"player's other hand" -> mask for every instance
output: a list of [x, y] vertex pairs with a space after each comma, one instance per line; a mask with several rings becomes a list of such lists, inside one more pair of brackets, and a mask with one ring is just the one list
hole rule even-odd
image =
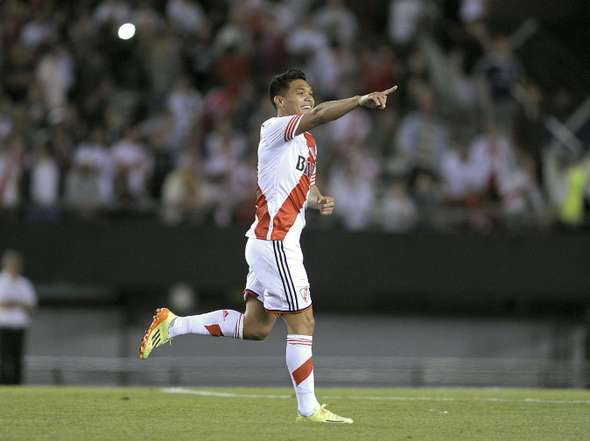
[[333, 197], [327, 196], [322, 196], [318, 201], [318, 207], [321, 214], [322, 215], [330, 215], [333, 213], [335, 205], [335, 200]]
[[382, 110], [386, 108], [387, 99], [388, 95], [394, 93], [398, 89], [397, 85], [386, 90], [379, 92], [375, 92], [365, 95], [364, 95], [359, 98], [359, 105], [367, 108], [374, 109], [378, 109]]

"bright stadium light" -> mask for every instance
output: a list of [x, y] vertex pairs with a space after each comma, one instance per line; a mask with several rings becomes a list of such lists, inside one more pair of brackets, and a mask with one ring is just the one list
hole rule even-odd
[[127, 40], [132, 38], [135, 34], [135, 25], [131, 23], [124, 23], [119, 27], [118, 32], [118, 37], [123, 40]]

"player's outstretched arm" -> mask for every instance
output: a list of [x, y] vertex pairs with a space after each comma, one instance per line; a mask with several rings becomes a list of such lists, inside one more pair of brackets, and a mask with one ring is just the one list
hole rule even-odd
[[361, 96], [356, 96], [346, 99], [323, 102], [312, 109], [304, 113], [295, 134], [298, 135], [315, 127], [335, 120], [358, 107], [363, 107], [382, 110], [386, 108], [387, 97], [398, 89], [396, 85], [384, 91], [376, 92]]

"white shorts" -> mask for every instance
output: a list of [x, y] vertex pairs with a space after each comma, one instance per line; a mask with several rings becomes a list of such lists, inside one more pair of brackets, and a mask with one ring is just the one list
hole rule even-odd
[[308, 308], [312, 303], [307, 275], [303, 263], [303, 255], [300, 247], [286, 247], [281, 240], [264, 240], [249, 238], [246, 245], [245, 255], [249, 268], [246, 285], [245, 298], [249, 295], [255, 295], [258, 300], [263, 303], [265, 309], [269, 311], [285, 313], [299, 312]]

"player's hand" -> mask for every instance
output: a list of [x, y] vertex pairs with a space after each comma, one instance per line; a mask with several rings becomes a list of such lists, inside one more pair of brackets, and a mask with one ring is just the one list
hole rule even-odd
[[318, 201], [318, 208], [320, 212], [321, 215], [330, 215], [333, 213], [335, 205], [335, 200], [333, 197], [327, 196], [321, 196], [319, 200]]
[[367, 108], [374, 109], [378, 109], [382, 110], [386, 108], [387, 99], [388, 95], [394, 93], [399, 87], [396, 85], [384, 91], [379, 92], [375, 92], [359, 97], [359, 105]]

